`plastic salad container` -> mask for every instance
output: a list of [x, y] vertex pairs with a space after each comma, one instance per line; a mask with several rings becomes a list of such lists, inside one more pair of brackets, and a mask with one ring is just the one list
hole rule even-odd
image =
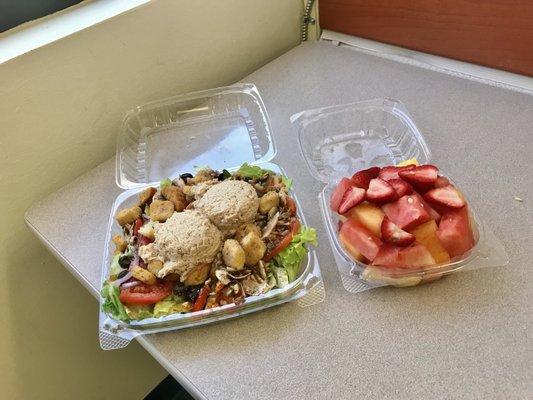
[[476, 214], [476, 206], [469, 202], [471, 221], [475, 244], [471, 250], [457, 259], [452, 258], [449, 262], [416, 269], [403, 269], [371, 266], [350, 257], [341, 244], [338, 237], [339, 216], [330, 209], [329, 202], [333, 190], [342, 177], [350, 176], [356, 171], [373, 166], [395, 165], [406, 160], [416, 158], [420, 164], [428, 164], [431, 159], [431, 153], [422, 135], [417, 128], [401, 102], [391, 99], [377, 99], [361, 102], [339, 105], [300, 112], [291, 117], [291, 122], [297, 126], [301, 151], [311, 174], [326, 185], [318, 197], [326, 229], [343, 285], [350, 292], [358, 292], [382, 286], [412, 286], [438, 279], [444, 275], [461, 270], [492, 266], [502, 266], [508, 264], [508, 257], [503, 246]]
[[[253, 84], [240, 84], [232, 86], [182, 95], [136, 107], [126, 115], [117, 143], [116, 170], [117, 186], [127, 190], [118, 196], [113, 206], [109, 220], [102, 267], [102, 285], [106, 280], [114, 249], [110, 238], [121, 230], [114, 216], [119, 209], [135, 204], [138, 193], [147, 187], [158, 186], [161, 179], [172, 178], [205, 165], [217, 170], [226, 169], [233, 172], [245, 162], [279, 173], [284, 173], [279, 166], [270, 162], [276, 153], [268, 116], [259, 93]], [[100, 344], [103, 349], [112, 349], [124, 347], [137, 335], [191, 327], [243, 315], [297, 299], [300, 306], [312, 305], [324, 300], [324, 289], [315, 250], [308, 247], [308, 254], [297, 278], [281, 289], [273, 289], [263, 295], [246, 297], [246, 301], [240, 305], [228, 304], [214, 308], [183, 314], [172, 314], [164, 317], [125, 322], [118, 320], [100, 310]], [[307, 224], [295, 192], [290, 192], [297, 205], [297, 215], [302, 223]]]

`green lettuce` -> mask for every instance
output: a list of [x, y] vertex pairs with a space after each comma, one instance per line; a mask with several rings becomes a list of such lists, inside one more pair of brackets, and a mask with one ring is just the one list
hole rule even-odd
[[275, 281], [275, 286], [279, 288], [282, 288], [286, 286], [289, 282], [288, 274], [286, 269], [282, 267], [274, 266], [273, 265], [272, 270]]
[[249, 165], [248, 163], [243, 163], [239, 169], [236, 173], [237, 174], [245, 178], [255, 179], [259, 179], [263, 177], [267, 174], [271, 173], [271, 171], [262, 169], [258, 166]]
[[113, 256], [112, 262], [110, 266], [109, 273], [109, 275], [118, 275], [122, 270], [122, 269], [119, 263], [120, 258], [122, 255], [123, 254], [119, 253]]
[[102, 310], [106, 313], [111, 315], [117, 319], [125, 321], [129, 321], [129, 317], [123, 305], [119, 299], [120, 292], [119, 288], [112, 285], [108, 282], [105, 282], [102, 288], [101, 294], [104, 301], [102, 305]]
[[284, 268], [287, 272], [289, 283], [295, 280], [299, 272], [303, 260], [309, 252], [304, 245], [307, 243], [317, 246], [317, 238], [315, 229], [306, 227], [302, 227], [298, 234], [295, 234], [289, 246], [282, 250], [274, 259], [276, 266]]
[[130, 304], [125, 307], [126, 312], [130, 319], [135, 320], [140, 320], [153, 317], [152, 307], [151, 305], [135, 304]]
[[171, 186], [172, 184], [172, 180], [170, 178], [166, 178], [160, 181], [160, 189], [163, 189], [164, 187]]
[[292, 179], [287, 177], [287, 176], [282, 175], [281, 178], [284, 185], [287, 191], [291, 189], [293, 184], [293, 180]]
[[160, 317], [168, 315], [185, 311], [183, 305], [182, 305], [184, 301], [181, 297], [177, 296], [170, 296], [156, 303], [154, 307], [153, 314], [154, 317]]

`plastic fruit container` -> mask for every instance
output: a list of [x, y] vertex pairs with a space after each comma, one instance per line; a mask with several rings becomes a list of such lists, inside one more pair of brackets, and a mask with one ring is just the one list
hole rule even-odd
[[[117, 197], [110, 214], [103, 258], [101, 283], [105, 282], [113, 255], [114, 248], [110, 238], [121, 231], [115, 217], [118, 210], [135, 204], [139, 192], [150, 186], [158, 186], [160, 181], [168, 177], [173, 178], [185, 172], [193, 172], [195, 168], [207, 165], [213, 169], [235, 171], [244, 161], [278, 173], [283, 173], [282, 167], [270, 162], [276, 153], [268, 116], [256, 87], [251, 84], [241, 84], [232, 86], [214, 89], [178, 96], [137, 107], [126, 115], [117, 143], [116, 170], [117, 185], [126, 190]], [[206, 310], [129, 322], [119, 321], [100, 310], [100, 343], [103, 349], [112, 349], [124, 347], [137, 335], [191, 327], [222, 320], [257, 311], [296, 299], [301, 306], [311, 305], [324, 300], [324, 290], [315, 250], [309, 247], [308, 255], [297, 278], [282, 289], [274, 289], [262, 295], [247, 297], [245, 302], [239, 305], [229, 304]], [[302, 225], [307, 224], [296, 194], [292, 190], [291, 194], [297, 205], [297, 213]]]
[[[416, 285], [436, 280], [445, 275], [466, 269], [507, 265], [508, 258], [505, 250], [499, 241], [482, 222], [476, 212], [476, 206], [466, 199], [469, 206], [475, 246], [464, 254], [445, 263], [410, 269], [406, 269], [372, 266], [356, 260], [351, 257], [340, 243], [338, 231], [339, 215], [331, 210], [329, 205], [331, 194], [342, 177], [351, 177], [356, 171], [375, 166], [396, 165], [406, 160], [415, 158], [420, 164], [428, 164], [431, 160], [431, 153], [424, 139], [403, 105], [399, 101], [391, 99], [377, 99], [361, 102], [339, 105], [300, 112], [291, 117], [291, 122], [297, 126], [301, 151], [311, 174], [325, 185], [318, 197], [326, 229], [343, 285], [349, 292], [357, 292], [377, 287], [390, 285], [399, 287]], [[452, 179], [440, 170], [440, 174], [445, 176], [453, 183]]]

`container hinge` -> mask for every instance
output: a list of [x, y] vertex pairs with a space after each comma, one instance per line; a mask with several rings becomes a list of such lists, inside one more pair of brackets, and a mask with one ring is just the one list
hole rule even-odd
[[316, 19], [311, 16], [311, 12], [313, 7], [314, 1], [315, 0], [307, 0], [306, 4], [305, 5], [304, 11], [301, 28], [301, 41], [304, 42], [308, 40], [308, 27], [310, 24], [312, 25], [316, 24]]

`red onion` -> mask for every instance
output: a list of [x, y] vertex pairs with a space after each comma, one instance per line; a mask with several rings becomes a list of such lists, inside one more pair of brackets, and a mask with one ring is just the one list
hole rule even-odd
[[124, 283], [120, 286], [123, 288], [129, 288], [134, 287], [140, 284], [141, 282], [137, 280], [135, 280], [133, 281]]
[[123, 283], [130, 279], [132, 276], [131, 270], [129, 271], [128, 271], [126, 275], [119, 279], [117, 279], [111, 282], [112, 285], [118, 287]]
[[134, 255], [134, 256], [130, 264], [129, 269], [131, 272], [132, 267], [140, 265], [140, 261], [142, 261], [136, 251]]

